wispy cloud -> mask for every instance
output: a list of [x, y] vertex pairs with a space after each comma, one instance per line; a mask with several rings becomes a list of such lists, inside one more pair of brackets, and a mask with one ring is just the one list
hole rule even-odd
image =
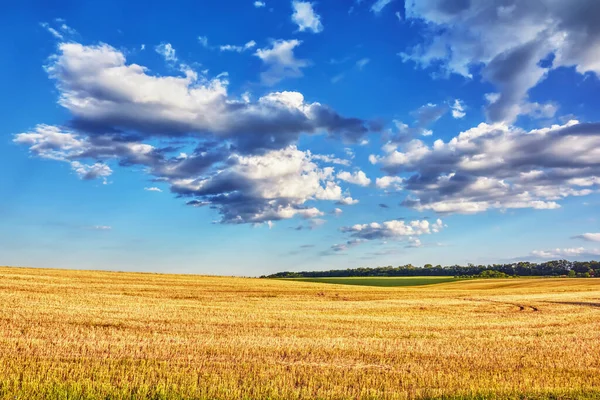
[[370, 59], [368, 58], [362, 58], [356, 62], [356, 65], [360, 71], [361, 70], [370, 62]]
[[89, 228], [90, 230], [103, 231], [107, 231], [112, 230], [112, 228], [111, 226], [101, 225], [97, 225], [93, 226], [90, 226]]
[[208, 47], [208, 40], [207, 36], [198, 36], [198, 42], [204, 47]]
[[380, 13], [383, 9], [385, 7], [394, 0], [377, 0], [372, 6], [370, 10], [376, 14]]
[[242, 46], [240, 45], [230, 45], [228, 44], [219, 46], [219, 50], [223, 52], [224, 51], [229, 51], [241, 53], [241, 52], [249, 50], [256, 46], [256, 42], [254, 40], [250, 40]]

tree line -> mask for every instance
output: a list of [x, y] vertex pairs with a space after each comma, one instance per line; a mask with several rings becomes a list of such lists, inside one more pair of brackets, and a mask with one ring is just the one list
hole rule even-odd
[[470, 264], [466, 266], [456, 265], [446, 266], [427, 264], [422, 267], [417, 267], [410, 264], [396, 267], [391, 266], [368, 268], [364, 267], [358, 268], [338, 270], [293, 272], [281, 272], [261, 277], [266, 278], [300, 278], [335, 277], [365, 277], [408, 276], [469, 276], [488, 275], [485, 271], [496, 271], [513, 277], [518, 276], [543, 276], [600, 277], [600, 261], [580, 261], [555, 260], [541, 263], [525, 262], [518, 262], [503, 264], [477, 265]]

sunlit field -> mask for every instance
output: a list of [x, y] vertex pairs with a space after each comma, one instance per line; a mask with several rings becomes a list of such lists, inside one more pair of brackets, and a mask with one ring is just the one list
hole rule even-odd
[[385, 287], [329, 284], [280, 280], [172, 275], [0, 268], [0, 398], [9, 399], [242, 399], [270, 399], [540, 398], [600, 398], [600, 281], [593, 279], [544, 279], [470, 280], [417, 286]]

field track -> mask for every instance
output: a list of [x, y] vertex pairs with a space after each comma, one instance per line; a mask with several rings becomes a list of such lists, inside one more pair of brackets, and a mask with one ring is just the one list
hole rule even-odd
[[240, 278], [31, 269], [0, 267], [0, 399], [241, 399], [314, 399], [511, 398], [600, 399], [600, 279], [542, 279], [472, 280], [411, 287], [376, 287]]

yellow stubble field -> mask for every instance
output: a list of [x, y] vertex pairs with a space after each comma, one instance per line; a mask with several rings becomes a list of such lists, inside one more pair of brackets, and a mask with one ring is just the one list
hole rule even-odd
[[600, 279], [543, 279], [473, 280], [414, 287], [374, 287], [242, 278], [14, 268], [0, 267], [0, 399], [283, 399], [568, 398], [600, 398]]

